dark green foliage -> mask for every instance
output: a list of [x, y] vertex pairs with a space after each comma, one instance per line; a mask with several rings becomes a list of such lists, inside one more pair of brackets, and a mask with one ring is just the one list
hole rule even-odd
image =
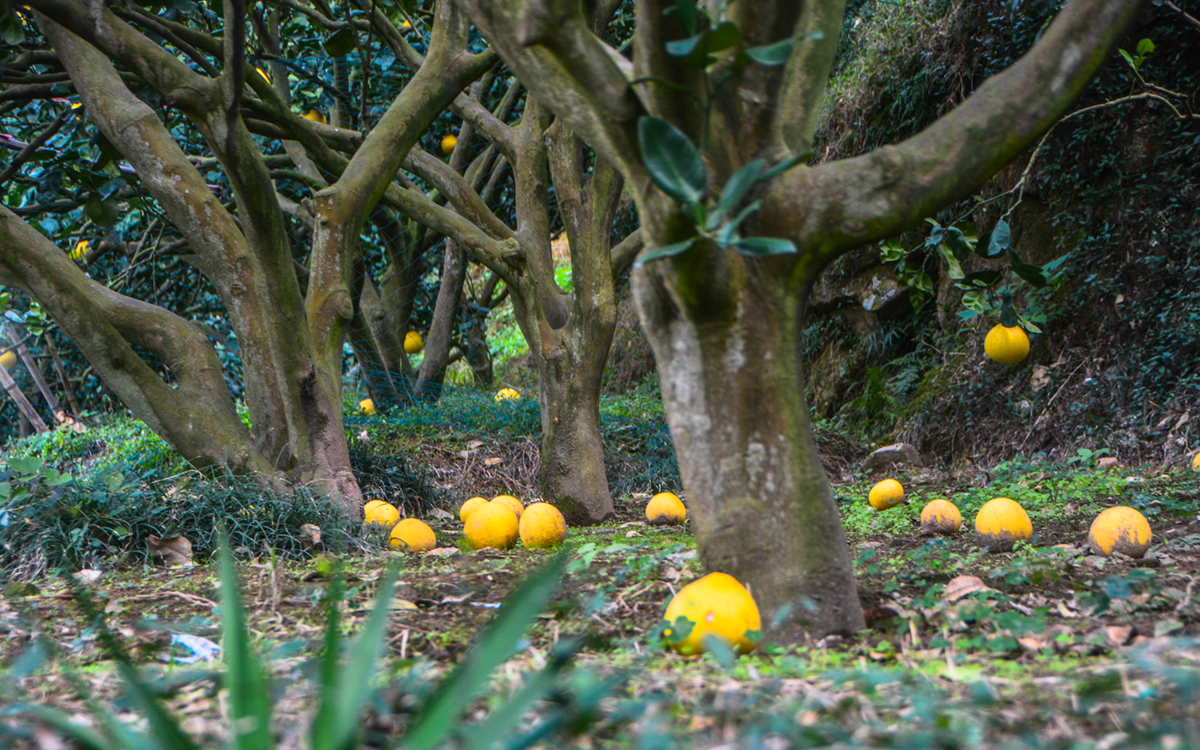
[[216, 551], [216, 529], [224, 525], [235, 548], [255, 554], [273, 551], [292, 558], [308, 556], [299, 534], [302, 524], [315, 524], [321, 529], [323, 544], [332, 550], [347, 547], [356, 531], [329, 501], [303, 489], [284, 496], [248, 478], [228, 476], [206, 479], [194, 473], [168, 481], [152, 482], [111, 469], [80, 480], [59, 472], [36, 458], [12, 458], [0, 472], [0, 570], [6, 578], [29, 579], [56, 569], [74, 570], [112, 564], [113, 558], [147, 559], [147, 537], [186, 536], [198, 560], [206, 559]]

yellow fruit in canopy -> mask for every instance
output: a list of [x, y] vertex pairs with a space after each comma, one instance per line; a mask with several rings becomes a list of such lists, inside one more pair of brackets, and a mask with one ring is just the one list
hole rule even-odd
[[519, 521], [514, 512], [503, 503], [490, 502], [482, 505], [471, 512], [464, 526], [464, 536], [470, 546], [477, 550], [489, 547], [504, 550], [512, 548], [519, 537]]
[[566, 539], [566, 522], [561, 512], [554, 506], [544, 502], [537, 502], [529, 505], [520, 517], [518, 527], [521, 540], [526, 548], [535, 549], [543, 549], [557, 547]]
[[647, 504], [645, 511], [647, 521], [653, 525], [683, 524], [687, 516], [686, 508], [682, 501], [672, 492], [661, 492], [653, 496]]
[[513, 496], [505, 494], [501, 494], [493, 498], [491, 502], [496, 503], [500, 503], [506, 506], [519, 518], [523, 515], [524, 507], [519, 499]]
[[400, 518], [400, 514], [397, 508], [389, 503], [381, 501], [376, 505], [369, 508], [364, 508], [364, 523], [371, 525], [375, 525], [387, 527], [391, 527], [397, 523]]
[[321, 124], [326, 124], [327, 122], [326, 118], [316, 109], [310, 109], [302, 115], [303, 118]]
[[459, 515], [460, 521], [465, 523], [472, 512], [480, 506], [489, 502], [486, 498], [476, 496], [471, 498], [464, 502], [460, 508]]
[[495, 399], [497, 402], [507, 400], [515, 400], [520, 399], [520, 394], [514, 388], [506, 387], [497, 392]]
[[[705, 651], [703, 640], [706, 635], [713, 635], [721, 638], [740, 654], [749, 653], [757, 645], [748, 636], [748, 631], [761, 631], [761, 618], [756, 603], [744, 586], [731, 576], [717, 572], [699, 579], [681, 589], [670, 602], [664, 616], [669, 624], [674, 624], [679, 616], [683, 616], [695, 623], [691, 632], [678, 643], [671, 643], [672, 648], [684, 655], [698, 655]], [[664, 633], [669, 637], [672, 631], [669, 627]]]
[[996, 325], [986, 335], [984, 344], [985, 352], [992, 359], [1005, 365], [1014, 365], [1022, 361], [1028, 354], [1030, 347], [1030, 343], [1026, 333], [1021, 327], [1006, 327], [1002, 325]]
[[359, 405], [360, 411], [365, 414], [369, 415], [375, 413], [375, 406], [372, 399], [367, 398], [361, 401]]
[[962, 520], [960, 511], [953, 503], [944, 499], [935, 499], [927, 504], [921, 511], [921, 529], [926, 533], [949, 534], [957, 533], [960, 529]]
[[1032, 524], [1027, 514], [1021, 506], [1011, 499], [1002, 497], [988, 501], [980, 510], [975, 520], [976, 538], [980, 544], [994, 551], [1003, 551], [1011, 549], [1014, 543], [1019, 540], [1028, 540], [1032, 538]]
[[417, 331], [410, 331], [406, 334], [403, 346], [406, 353], [411, 354], [415, 354], [419, 353], [423, 350], [424, 344], [422, 336]]
[[18, 355], [10, 350], [0, 354], [0, 366], [7, 370], [10, 369], [16, 365], [18, 361]]
[[446, 135], [441, 142], [441, 149], [443, 153], [449, 155], [454, 151], [457, 143], [457, 139], [455, 135]]
[[869, 492], [869, 504], [878, 511], [889, 509], [904, 502], [905, 494], [901, 483], [894, 479], [885, 479], [875, 484]]
[[389, 542], [392, 547], [402, 551], [421, 552], [428, 551], [436, 547], [436, 538], [432, 529], [420, 519], [406, 518], [398, 522], [392, 529], [389, 536]]
[[1115, 551], [1136, 558], [1142, 558], [1151, 545], [1152, 531], [1145, 517], [1135, 509], [1125, 506], [1116, 506], [1105, 510], [1097, 515], [1090, 527], [1089, 536], [1089, 545], [1096, 555], [1109, 556]]

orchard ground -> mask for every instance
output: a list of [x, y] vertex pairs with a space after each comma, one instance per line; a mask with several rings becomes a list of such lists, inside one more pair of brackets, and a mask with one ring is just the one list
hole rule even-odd
[[[524, 683], [526, 670], [543, 665], [556, 644], [579, 638], [573, 691], [606, 685], [607, 695], [578, 745], [632, 747], [653, 737], [679, 747], [821, 745], [896, 746], [949, 741], [976, 746], [1062, 747], [1078, 740], [1120, 746], [1198, 746], [1200, 731], [1194, 705], [1200, 694], [1200, 473], [1143, 466], [1101, 472], [1082, 460], [1067, 464], [1018, 461], [959, 473], [901, 472], [909, 504], [878, 513], [866, 503], [873, 477], [847, 475], [848, 459], [828, 454], [852, 549], [868, 630], [784, 648], [770, 644], [772, 612], [764, 612], [764, 642], [754, 654], [732, 661], [681, 658], [661, 646], [661, 614], [675, 591], [701, 574], [688, 528], [647, 526], [642, 512], [649, 493], [627, 493], [619, 499], [617, 518], [599, 527], [569, 529], [569, 567], [552, 605], [533, 625], [520, 651], [493, 676], [491, 688], [471, 708], [467, 723], [479, 721]], [[362, 442], [385, 443], [408, 456], [410, 471], [441, 479], [437, 507], [417, 511], [438, 534], [438, 552], [405, 556], [387, 549], [385, 531], [361, 531], [351, 550], [339, 556], [346, 578], [345, 621], [352, 630], [365, 618], [387, 560], [403, 558], [379, 677], [384, 687], [366, 719], [368, 744], [379, 744], [412, 718], [413, 674], [433, 680], [463, 656], [518, 582], [554, 554], [522, 550], [473, 552], [462, 544], [456, 505], [474, 494], [494, 494], [504, 482], [528, 503], [529, 443], [448, 430], [437, 438], [367, 426]], [[213, 745], [228, 739], [215, 663], [176, 664], [172, 635], [188, 634], [219, 642], [218, 572], [208, 560], [170, 570], [128, 556], [104, 566], [88, 584], [112, 627], [194, 737]], [[272, 556], [264, 539], [262, 550], [238, 549], [251, 632], [276, 681], [275, 717], [280, 735], [297, 739], [313, 706], [308, 664], [320, 651], [330, 559]], [[28, 676], [0, 678], [12, 694], [84, 714], [84, 701], [72, 682], [81, 678], [100, 701], [122, 704], [119, 680], [66, 582], [46, 576], [8, 584], [0, 612], [2, 661], [11, 667], [39, 633], [57, 644], [59, 655]], [[1113, 505], [1134, 505], [1150, 519], [1155, 545], [1142, 560], [1095, 558], [1086, 548], [1088, 526], [1097, 512]], [[1009, 553], [989, 553], [974, 543], [971, 527], [976, 509], [996, 495], [1020, 501], [1034, 521], [1035, 539]], [[949, 497], [963, 512], [964, 530], [950, 537], [921, 536], [918, 516], [925, 501]], [[552, 701], [533, 705], [524, 724], [551, 710]], [[16, 747], [42, 747], [32, 733]], [[456, 485], [474, 471], [480, 486]]]

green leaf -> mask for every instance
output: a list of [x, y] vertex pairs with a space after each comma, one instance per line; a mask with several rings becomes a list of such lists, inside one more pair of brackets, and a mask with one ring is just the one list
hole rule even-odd
[[657, 260], [681, 254], [691, 248], [699, 238], [693, 237], [684, 241], [657, 248], [644, 253], [635, 261], [635, 266], [640, 267]]
[[670, 41], [665, 44], [665, 48], [668, 54], [674, 57], [688, 57], [693, 54], [706, 37], [707, 30], [681, 40]]
[[550, 564], [529, 576], [516, 592], [503, 604], [497, 617], [488, 627], [479, 641], [427, 704], [419, 719], [405, 738], [405, 747], [421, 750], [432, 750], [453, 730], [464, 709], [487, 684], [493, 670], [510, 657], [517, 643], [535, 617], [541, 613], [558, 585], [566, 563], [566, 554], [558, 554]]
[[1128, 52], [1123, 49], [1119, 49], [1118, 51], [1121, 56], [1136, 70], [1138, 66], [1135, 62], [1133, 58]]
[[685, 134], [669, 122], [656, 117], [644, 116], [638, 120], [638, 139], [643, 161], [651, 178], [660, 189], [682, 203], [699, 202], [706, 190], [707, 173], [699, 151]]
[[993, 270], [985, 270], [971, 273], [965, 276], [959, 285], [962, 288], [985, 288], [991, 286], [1001, 279], [1003, 275], [1001, 271]]
[[797, 249], [791, 241], [783, 238], [763, 237], [753, 237], [739, 240], [733, 244], [733, 248], [739, 253], [748, 257], [764, 257], [796, 253]]
[[1031, 285], [1037, 288], [1041, 288], [1046, 286], [1048, 282], [1045, 276], [1039, 267], [1024, 263], [1019, 257], [1016, 252], [1010, 249], [1009, 253], [1010, 257], [1010, 266], [1014, 273]]
[[233, 747], [239, 750], [266, 750], [274, 745], [270, 724], [272, 711], [266, 679], [261, 665], [250, 647], [250, 642], [235, 564], [229, 549], [229, 541], [222, 527], [218, 552], [220, 570], [223, 653], [227, 668], [225, 682], [229, 690], [228, 708], [230, 725], [233, 729]]
[[107, 739], [94, 731], [80, 724], [66, 714], [44, 706], [34, 705], [27, 708], [28, 713], [35, 718], [54, 728], [60, 733], [88, 750], [117, 750]]
[[738, 226], [751, 214], [759, 209], [762, 205], [762, 201], [754, 201], [743, 209], [739, 214], [720, 228], [717, 237], [717, 242], [723, 247], [727, 247], [737, 239], [735, 234]]
[[962, 231], [956, 227], [950, 227], [945, 232], [943, 242], [948, 246], [956, 260], [960, 262], [969, 257], [973, 249], [971, 245], [964, 236]]
[[1144, 57], [1146, 56], [1155, 50], [1155, 46], [1151, 39], [1143, 38], [1137, 43], [1136, 52], [1139, 56]]
[[674, 6], [670, 7], [663, 11], [663, 15], [667, 15], [674, 12], [688, 34], [695, 34], [698, 26], [699, 15], [696, 0], [676, 0]]
[[29, 478], [39, 473], [43, 465], [43, 461], [40, 457], [32, 456], [13, 456], [8, 459], [8, 463], [9, 467], [18, 473], [24, 479]]
[[708, 28], [685, 39], [668, 42], [665, 46], [667, 53], [673, 57], [682, 58], [684, 63], [691, 67], [706, 68], [716, 60], [711, 53], [741, 45], [743, 40], [739, 29], [732, 22], [724, 22], [717, 26]]
[[11, 46], [16, 46], [24, 42], [26, 37], [21, 20], [16, 14], [8, 0], [0, 0], [0, 40]]
[[[394, 594], [394, 587], [399, 571], [399, 560], [390, 565], [380, 582], [375, 604], [351, 650], [348, 663], [340, 666], [332, 678], [334, 686], [330, 694], [326, 683], [323, 687], [319, 712], [328, 718], [321, 725], [322, 735], [317, 735], [315, 725], [312, 747], [333, 750], [352, 750], [358, 746], [362, 726], [361, 713], [373, 691], [372, 678], [384, 645], [384, 638]], [[329, 680], [329, 672], [323, 672], [323, 678]], [[325, 665], [331, 658], [326, 654]]]
[[880, 244], [881, 256], [882, 262], [894, 262], [899, 260], [907, 254], [897, 238], [890, 238]]
[[779, 66], [788, 60], [796, 43], [796, 38], [789, 38], [771, 44], [745, 48], [744, 52], [754, 61], [767, 66]]
[[966, 276], [958, 259], [948, 243], [943, 243], [938, 246], [938, 252], [946, 266], [947, 270], [947, 274], [951, 279], [958, 280], [962, 279]]
[[815, 153], [811, 150], [805, 152], [796, 154], [781, 162], [759, 175], [758, 182], [767, 181], [801, 163], [810, 160]]
[[1018, 325], [1018, 316], [1012, 302], [1011, 295], [1006, 294], [1002, 303], [1001, 308], [1000, 323], [1006, 327], [1014, 327]]
[[992, 230], [981, 237], [974, 251], [983, 258], [997, 258], [1010, 248], [1011, 232], [1008, 223], [1001, 218]]
[[736, 656], [728, 642], [716, 635], [712, 634], [707, 634], [702, 637], [701, 642], [707, 654], [712, 658], [724, 669], [728, 670], [732, 668], [736, 662]]
[[724, 187], [719, 201], [709, 221], [712, 226], [706, 227], [710, 229], [719, 224], [725, 213], [734, 208], [746, 195], [758, 180], [765, 163], [762, 159], [756, 159], [742, 167], [734, 173]]
[[117, 201], [111, 198], [104, 199], [97, 193], [92, 193], [89, 197], [84, 208], [85, 215], [98, 225], [105, 227], [111, 226], [117, 222], [118, 218]]
[[505, 737], [515, 727], [523, 722], [530, 707], [555, 688], [558, 676], [569, 662], [566, 653], [556, 656], [542, 669], [530, 676], [525, 676], [520, 690], [505, 702], [491, 711], [487, 718], [464, 733], [462, 748], [466, 750], [486, 750], [493, 745], [498, 737]]
[[325, 40], [322, 45], [327, 54], [333, 57], [341, 57], [346, 55], [356, 47], [356, 41], [354, 33], [351, 28], [347, 27], [337, 31]]

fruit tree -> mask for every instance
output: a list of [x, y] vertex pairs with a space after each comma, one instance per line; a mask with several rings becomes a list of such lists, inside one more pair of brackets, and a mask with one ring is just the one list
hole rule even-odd
[[845, 0], [704, 0], [637, 0], [631, 57], [592, 33], [592, 20], [609, 3], [593, 0], [463, 0], [479, 29], [534, 95], [621, 173], [636, 196], [645, 246], [634, 274], [635, 298], [657, 360], [668, 419], [704, 565], [747, 583], [768, 618], [792, 605], [773, 640], [796, 641], [803, 632], [853, 632], [863, 626], [849, 555], [828, 481], [817, 457], [803, 393], [801, 338], [806, 295], [823, 267], [852, 248], [896, 234], [974, 190], [1048, 128], [1087, 84], [1138, 9], [1137, 0], [1071, 0], [1024, 57], [929, 127], [905, 141], [853, 159], [810, 165], [815, 132], [845, 10]]

